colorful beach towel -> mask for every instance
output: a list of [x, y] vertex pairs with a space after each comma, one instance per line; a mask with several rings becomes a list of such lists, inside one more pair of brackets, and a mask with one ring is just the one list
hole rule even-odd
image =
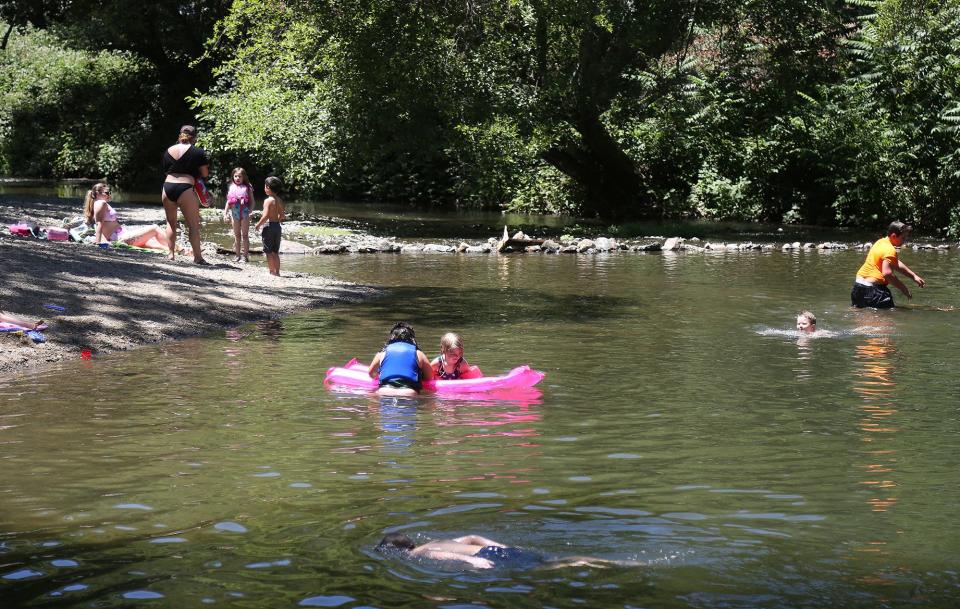
[[22, 333], [36, 343], [41, 343], [45, 342], [45, 338], [42, 333], [42, 330], [48, 329], [46, 324], [41, 324], [35, 329], [31, 329], [7, 322], [0, 322], [0, 333]]
[[43, 331], [48, 328], [47, 324], [40, 324], [36, 329], [30, 328], [7, 322], [0, 322], [0, 332], [35, 331]]

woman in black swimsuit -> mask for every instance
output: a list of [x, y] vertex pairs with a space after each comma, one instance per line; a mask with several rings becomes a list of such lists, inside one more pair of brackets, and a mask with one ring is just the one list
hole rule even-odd
[[167, 149], [163, 155], [162, 168], [166, 175], [162, 191], [162, 199], [167, 223], [166, 234], [169, 245], [169, 259], [173, 260], [175, 256], [176, 235], [178, 222], [177, 215], [178, 209], [182, 211], [187, 227], [195, 263], [203, 265], [208, 264], [202, 257], [200, 238], [200, 224], [199, 201], [194, 190], [195, 179], [206, 177], [209, 173], [209, 161], [207, 152], [195, 146], [196, 128], [191, 125], [185, 125], [180, 130], [178, 142]]

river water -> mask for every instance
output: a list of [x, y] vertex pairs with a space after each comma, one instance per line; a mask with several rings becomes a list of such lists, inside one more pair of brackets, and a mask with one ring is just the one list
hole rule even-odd
[[[960, 278], [957, 252], [904, 252], [902, 257], [930, 283], [910, 304], [886, 313], [849, 309], [849, 286], [863, 252], [547, 255], [373, 255], [285, 258], [283, 268], [387, 287], [384, 296], [362, 304], [312, 311], [199, 339], [148, 347], [0, 380], [0, 604], [4, 607], [424, 607], [822, 608], [950, 606], [960, 592], [960, 528], [953, 516], [960, 499], [960, 380], [956, 343]], [[411, 321], [427, 354], [435, 354], [440, 334], [451, 329], [464, 335], [467, 358], [492, 375], [527, 362], [547, 375], [537, 389], [497, 399], [434, 397], [400, 400], [329, 391], [323, 384], [324, 370], [356, 356], [367, 361], [400, 319]], [[463, 570], [380, 555], [372, 549], [386, 532], [402, 531], [419, 541], [474, 532], [554, 557], [587, 555], [624, 563], [602, 568]], [[814, 310], [824, 335], [800, 339], [791, 330], [799, 308]]]

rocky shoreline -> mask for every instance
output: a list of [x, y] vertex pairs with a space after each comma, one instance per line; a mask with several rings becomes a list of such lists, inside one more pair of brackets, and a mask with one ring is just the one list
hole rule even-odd
[[[308, 229], [319, 225], [310, 221], [292, 221], [284, 224], [285, 235], [301, 243], [297, 253], [319, 255], [379, 253], [493, 254], [500, 253], [577, 254], [585, 255], [616, 252], [650, 253], [667, 251], [674, 252], [757, 252], [819, 250], [868, 250], [873, 242], [844, 243], [833, 241], [809, 242], [732, 242], [679, 237], [647, 236], [628, 239], [618, 239], [601, 236], [589, 238], [564, 235], [553, 238], [535, 238], [520, 232], [500, 237], [491, 237], [484, 241], [470, 242], [464, 240], [442, 242], [402, 241], [392, 237], [381, 237], [355, 232], [350, 234], [329, 236], [311, 234]], [[917, 242], [906, 244], [906, 248], [916, 250], [949, 250], [956, 247], [946, 243]]]

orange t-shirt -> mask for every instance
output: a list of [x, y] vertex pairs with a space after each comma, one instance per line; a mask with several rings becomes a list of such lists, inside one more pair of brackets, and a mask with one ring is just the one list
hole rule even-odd
[[858, 271], [857, 276], [877, 282], [886, 285], [888, 282], [884, 276], [882, 270], [882, 262], [885, 258], [892, 264], [897, 262], [898, 258], [897, 250], [890, 241], [889, 236], [876, 241], [871, 248], [868, 253], [865, 261]]

